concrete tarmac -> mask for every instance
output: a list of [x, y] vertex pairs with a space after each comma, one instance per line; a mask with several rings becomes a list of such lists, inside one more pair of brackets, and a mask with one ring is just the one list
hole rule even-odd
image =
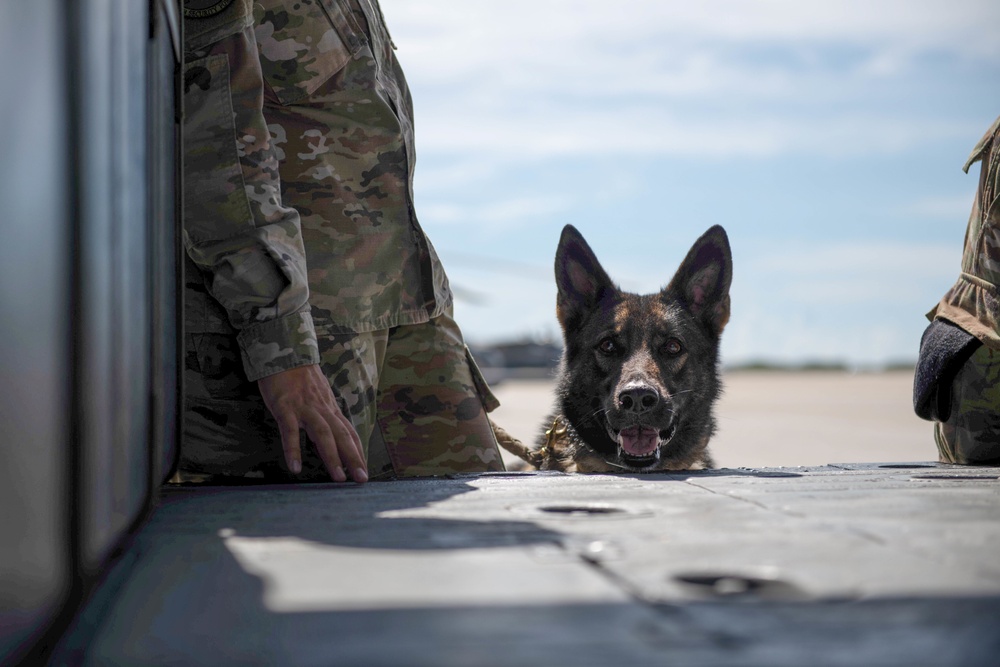
[[[724, 393], [715, 409], [719, 429], [710, 446], [719, 467], [808, 466], [839, 462], [925, 461], [937, 459], [931, 424], [916, 417], [912, 407], [912, 371], [870, 373], [754, 371], [735, 371], [724, 374]], [[553, 404], [553, 380], [504, 380], [492, 388], [503, 405], [492, 415], [496, 422], [525, 443], [535, 441]]]

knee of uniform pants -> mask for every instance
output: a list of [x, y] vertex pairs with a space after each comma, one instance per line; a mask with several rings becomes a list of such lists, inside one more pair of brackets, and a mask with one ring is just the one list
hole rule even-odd
[[[375, 433], [376, 410], [375, 406], [377, 385], [388, 331], [379, 331], [359, 333], [351, 332], [332, 332], [329, 327], [317, 327], [317, 335], [321, 368], [330, 383], [341, 410], [356, 429], [368, 459], [374, 454], [370, 450], [380, 442]], [[378, 453], [374, 453], [376, 459], [380, 458]]]
[[424, 324], [399, 327], [390, 332], [379, 382], [378, 400], [378, 424], [396, 474], [400, 476], [428, 476], [459, 472], [503, 471], [504, 467], [475, 375], [478, 371], [470, 363], [460, 332], [449, 316], [442, 316]]
[[248, 381], [243, 374], [239, 348], [234, 336], [210, 333], [185, 335], [184, 407], [179, 467], [181, 471], [230, 476], [263, 475], [267, 478], [305, 480], [317, 477], [328, 479], [318, 455], [313, 452], [302, 434], [302, 475], [291, 477], [286, 467], [278, 429], [255, 384]]
[[183, 432], [179, 465], [181, 471], [213, 475], [263, 478], [274, 481], [330, 481], [330, 477], [315, 449], [310, 443], [305, 433], [300, 431], [301, 473], [294, 475], [287, 468], [277, 425], [262, 401], [210, 401], [194, 399], [185, 401]]
[[948, 421], [935, 424], [935, 437], [941, 461], [946, 463], [967, 464], [986, 464], [1000, 462], [1000, 353], [985, 346], [979, 348], [963, 366], [952, 383], [951, 402], [951, 413]]
[[217, 475], [244, 475], [256, 471], [275, 459], [269, 451], [270, 434], [264, 424], [260, 406], [247, 402], [188, 399], [185, 403], [183, 433], [180, 455], [180, 470]]

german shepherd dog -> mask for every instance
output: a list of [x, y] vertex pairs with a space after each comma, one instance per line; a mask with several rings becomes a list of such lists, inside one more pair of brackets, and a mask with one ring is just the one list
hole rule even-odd
[[726, 233], [720, 225], [711, 228], [695, 242], [669, 284], [657, 293], [641, 295], [621, 291], [611, 280], [580, 233], [569, 224], [563, 230], [556, 256], [557, 314], [564, 337], [564, 352], [560, 363], [556, 404], [535, 447], [529, 448], [499, 432], [501, 444], [536, 468], [574, 472], [644, 472], [714, 467], [707, 443], [716, 428], [712, 407], [721, 390], [718, 366], [719, 337], [730, 316], [731, 251]]

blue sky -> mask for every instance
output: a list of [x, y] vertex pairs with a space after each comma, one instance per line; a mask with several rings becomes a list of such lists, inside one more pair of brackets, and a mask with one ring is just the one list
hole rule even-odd
[[571, 222], [584, 234], [613, 278], [631, 291], [653, 291], [667, 283], [691, 243], [709, 226], [721, 223], [730, 235], [734, 256], [733, 315], [722, 341], [725, 363], [840, 361], [863, 367], [914, 358], [928, 311], [957, 277], [964, 231], [980, 169], [960, 171], [968, 153], [1000, 111], [1000, 3], [993, 0], [800, 0], [675, 2], [670, 0], [381, 0], [414, 96], [417, 133], [416, 205], [419, 216], [461, 297], [455, 313], [469, 341], [481, 342], [557, 335], [552, 262], [561, 227]]

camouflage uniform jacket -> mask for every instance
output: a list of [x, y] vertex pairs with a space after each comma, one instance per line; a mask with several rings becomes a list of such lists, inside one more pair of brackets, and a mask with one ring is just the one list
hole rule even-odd
[[1000, 350], [1000, 118], [997, 119], [975, 147], [964, 167], [965, 172], [977, 161], [983, 161], [979, 185], [966, 232], [960, 277], [939, 303], [928, 315], [928, 319], [941, 318], [952, 322], [977, 338], [985, 345], [994, 350]]
[[[245, 374], [251, 380], [319, 360], [316, 334], [373, 331], [429, 321], [451, 306], [451, 293], [438, 257], [420, 227], [413, 211], [412, 181], [414, 162], [412, 107], [409, 92], [376, 0], [298, 0], [294, 4], [270, 0], [185, 0], [184, 153], [184, 240], [195, 279], [187, 281], [185, 322], [188, 332], [238, 332]], [[337, 125], [316, 130], [309, 114], [315, 109], [336, 110]], [[282, 198], [296, 202], [297, 210], [282, 204]], [[302, 202], [314, 202], [320, 214]]]

